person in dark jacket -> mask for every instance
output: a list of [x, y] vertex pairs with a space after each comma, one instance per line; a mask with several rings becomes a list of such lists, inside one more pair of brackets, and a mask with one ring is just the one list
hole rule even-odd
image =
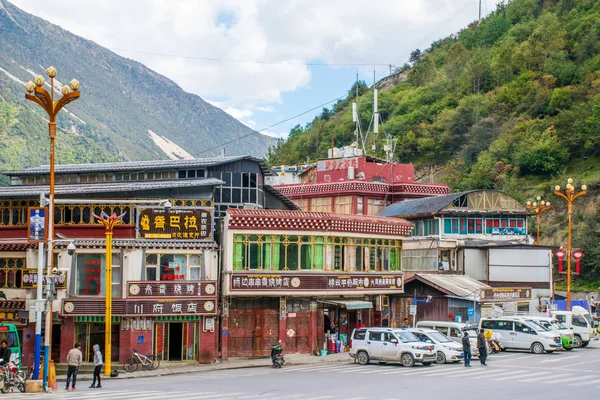
[[471, 347], [468, 332], [465, 331], [463, 336], [462, 339], [462, 344], [463, 348], [464, 358], [465, 367], [471, 367], [470, 363], [472, 358]]
[[3, 366], [7, 364], [10, 360], [12, 354], [11, 350], [8, 346], [8, 344], [6, 340], [2, 340], [0, 346], [0, 359], [2, 359], [1, 363], [0, 361], [0, 366]]
[[479, 358], [482, 366], [487, 366], [486, 362], [488, 353], [487, 350], [487, 342], [484, 335], [484, 329], [480, 329], [480, 331], [477, 338], [477, 346], [479, 350]]

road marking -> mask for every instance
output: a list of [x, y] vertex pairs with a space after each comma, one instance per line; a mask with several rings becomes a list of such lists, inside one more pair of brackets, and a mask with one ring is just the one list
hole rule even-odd
[[600, 379], [597, 379], [595, 380], [583, 382], [573, 383], [569, 384], [569, 386], [574, 386], [589, 385], [597, 383], [600, 383]]
[[[525, 378], [525, 376], [529, 378], [530, 377], [544, 375], [548, 376], [549, 375], [553, 376], [554, 375], [550, 372], [537, 372], [539, 373], [528, 374], [524, 376]], [[496, 381], [502, 381], [506, 380], [515, 379], [514, 376], [508, 376], [496, 379], [494, 375], [494, 377], [490, 379], [492, 379]]]
[[547, 363], [563, 361], [568, 359], [577, 358], [581, 357], [581, 355], [573, 355], [575, 356], [561, 357], [559, 356], [553, 359], [543, 360], [539, 362], [541, 363]]
[[[540, 377], [536, 377], [528, 379], [515, 379], [519, 382], [528, 383], [542, 380], [550, 378], [547, 376], [542, 376]], [[549, 383], [551, 383], [554, 381], [550, 380]]]
[[553, 379], [548, 383], [561, 383], [589, 379], [597, 377], [597, 375], [584, 375], [586, 376], [570, 377], [561, 379], [555, 380], [557, 379]]
[[246, 393], [239, 392], [235, 392], [237, 393], [217, 394], [212, 393], [210, 394], [200, 395], [196, 395], [195, 397], [196, 399], [217, 398], [221, 398], [231, 396], [236, 396], [243, 395]]

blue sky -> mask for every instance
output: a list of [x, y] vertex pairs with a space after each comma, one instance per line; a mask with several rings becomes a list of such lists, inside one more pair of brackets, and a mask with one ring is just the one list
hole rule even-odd
[[[259, 130], [296, 115], [345, 94], [355, 81], [357, 71], [361, 80], [371, 83], [373, 78], [373, 63], [402, 65], [415, 48], [428, 48], [432, 41], [458, 31], [477, 19], [478, 0], [232, 0], [55, 0], [42, 2], [35, 0], [9, 0], [22, 9], [108, 48], [123, 56], [139, 61], [176, 82], [185, 90], [195, 94], [221, 108], [253, 129]], [[297, 118], [269, 129], [268, 134], [284, 138], [295, 124], [303, 125], [320, 112], [320, 108]], [[492, 11], [500, 0], [482, 0], [482, 15]], [[379, 66], [376, 70], [377, 80], [387, 75], [389, 67]]]

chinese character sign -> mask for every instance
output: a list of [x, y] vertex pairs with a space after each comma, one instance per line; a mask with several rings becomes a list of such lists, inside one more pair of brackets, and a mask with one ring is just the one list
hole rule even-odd
[[128, 291], [127, 296], [130, 298], [152, 298], [175, 297], [216, 297], [217, 281], [187, 281], [183, 280], [178, 282], [166, 281], [128, 281]]
[[161, 208], [142, 209], [139, 214], [138, 227], [140, 237], [146, 239], [198, 240], [207, 241], [213, 240], [213, 220], [211, 208], [175, 208], [168, 210]]
[[[31, 268], [27, 268], [22, 271], [21, 288], [26, 289], [37, 288], [38, 278], [37, 269]], [[67, 274], [61, 274], [53, 277], [55, 289], [66, 289]], [[44, 287], [47, 283], [47, 275], [44, 270], [43, 281]]]
[[40, 207], [28, 207], [28, 242], [40, 242], [46, 240], [46, 208]]
[[480, 302], [513, 302], [521, 300], [527, 300], [531, 299], [531, 288], [491, 288], [489, 289], [482, 289], [480, 293]]

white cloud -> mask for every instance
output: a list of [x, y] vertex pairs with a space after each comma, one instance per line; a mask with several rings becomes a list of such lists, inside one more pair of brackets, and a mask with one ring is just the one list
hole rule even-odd
[[[224, 99], [223, 106], [231, 115], [250, 121], [252, 110], [270, 112], [268, 105], [281, 101], [282, 93], [294, 91], [309, 84], [312, 74], [305, 63], [313, 61], [331, 63], [390, 63], [401, 64], [416, 47], [425, 47], [432, 41], [459, 29], [476, 18], [477, 6], [473, 0], [372, 0], [367, 2], [355, 0], [129, 0], [57, 0], [42, 2], [35, 0], [10, 0], [21, 8], [113, 50], [126, 57], [135, 59], [178, 83], [183, 89], [207, 98], [216, 97]], [[226, 63], [189, 58], [160, 56], [159, 53], [184, 56], [236, 60], [286, 62], [291, 64]], [[490, 9], [500, 0], [484, 0]], [[137, 53], [123, 50], [133, 50], [152, 54]]]

